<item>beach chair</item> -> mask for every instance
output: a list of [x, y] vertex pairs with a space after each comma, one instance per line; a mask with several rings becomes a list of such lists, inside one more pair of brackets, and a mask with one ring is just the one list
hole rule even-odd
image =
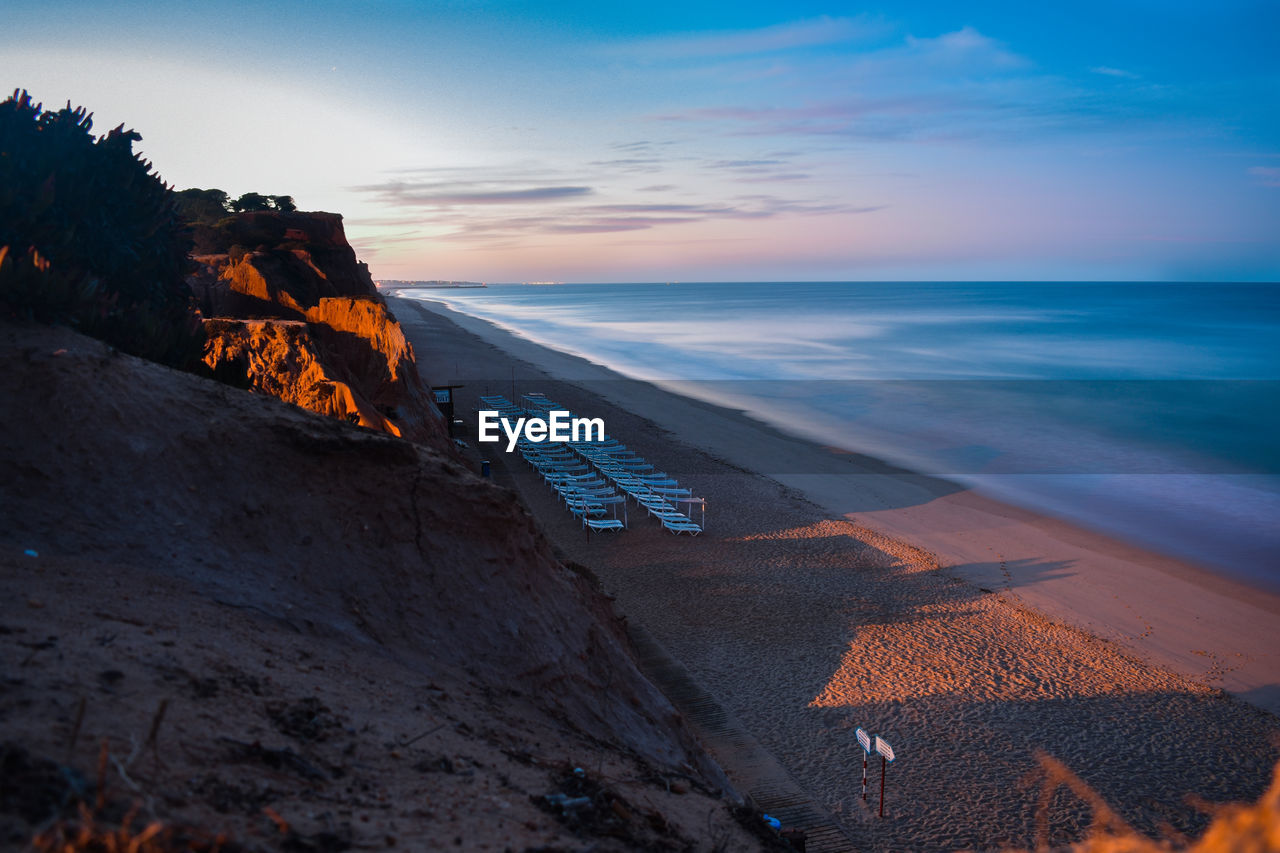
[[685, 517], [685, 521], [669, 519], [661, 519], [662, 526], [676, 535], [681, 535], [687, 533], [692, 536], [698, 536], [702, 531], [701, 526]]
[[[692, 497], [692, 490], [681, 487], [676, 479], [657, 469], [642, 456], [612, 436], [604, 436], [601, 441], [552, 442], [534, 443], [522, 438], [517, 442], [521, 454], [588, 530], [625, 530], [628, 497], [634, 500], [673, 534], [697, 536], [703, 531], [702, 526], [680, 511], [676, 504], [703, 503]], [[481, 397], [483, 404], [513, 416], [544, 414], [549, 411], [570, 411], [538, 391], [521, 396], [519, 407], [498, 394]], [[604, 518], [606, 505], [614, 508], [613, 518]], [[617, 505], [623, 508], [623, 519], [617, 519]]]
[[589, 518], [597, 518], [605, 515], [605, 509], [603, 505], [586, 499], [568, 499], [566, 504], [570, 512], [578, 517], [583, 518], [584, 522]]
[[674, 497], [692, 497], [692, 489], [664, 486], [651, 486], [651, 491], [655, 494], [665, 498]]

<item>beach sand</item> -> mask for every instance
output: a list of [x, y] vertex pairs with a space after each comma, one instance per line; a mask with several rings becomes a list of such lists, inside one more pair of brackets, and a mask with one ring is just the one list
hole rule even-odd
[[[1038, 751], [1064, 761], [1138, 829], [1152, 836], [1200, 832], [1208, 817], [1184, 799], [1191, 792], [1211, 802], [1255, 799], [1264, 789], [1277, 756], [1280, 721], [1263, 708], [1280, 709], [1280, 601], [1195, 568], [865, 457], [794, 438], [732, 411], [678, 396], [535, 344], [433, 304], [402, 300], [392, 303], [433, 383], [461, 383], [457, 409], [472, 439], [478, 394], [540, 391], [580, 414], [604, 417], [608, 431], [708, 500], [707, 533], [697, 538], [671, 536], [631, 506], [631, 528], [618, 536], [587, 536], [524, 462], [485, 444], [497, 480], [518, 490], [565, 557], [591, 567], [628, 617], [646, 631], [862, 850], [938, 850], [1035, 844]], [[857, 725], [892, 742], [898, 758], [888, 769], [885, 819], [876, 818], [879, 762], [872, 764], [870, 800], [860, 800], [862, 754], [853, 735]], [[1082, 837], [1091, 819], [1088, 807], [1061, 789], [1049, 801], [1050, 838], [1057, 843]], [[734, 779], [734, 761], [717, 753]], [[750, 794], [756, 782], [735, 779]]]

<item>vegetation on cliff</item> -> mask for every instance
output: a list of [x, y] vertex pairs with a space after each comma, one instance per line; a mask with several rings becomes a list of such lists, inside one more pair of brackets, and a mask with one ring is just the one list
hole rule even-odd
[[266, 195], [255, 192], [248, 192], [232, 200], [226, 192], [218, 189], [203, 189], [191, 188], [177, 192], [178, 202], [181, 213], [187, 220], [212, 224], [224, 218], [230, 213], [272, 210], [291, 212], [297, 209], [293, 197], [285, 195]]
[[[235, 199], [217, 188], [173, 191], [131, 147], [142, 137], [122, 125], [99, 137], [92, 133], [92, 116], [82, 107], [48, 111], [21, 90], [0, 104], [0, 316], [72, 327], [125, 352], [286, 399], [309, 409], [450, 450], [446, 431], [417, 372], [411, 349], [346, 238], [338, 214], [298, 212], [291, 196], [247, 192]], [[308, 330], [258, 330], [253, 336], [234, 323], [206, 324], [207, 317], [304, 322]], [[272, 374], [272, 365], [288, 365], [289, 373]], [[209, 340], [211, 327], [223, 338]]]
[[234, 200], [224, 190], [190, 188], [175, 193], [178, 211], [190, 230], [193, 254], [200, 255], [227, 253], [235, 255], [237, 259], [257, 247], [278, 244], [283, 234], [262, 234], [246, 233], [243, 219], [234, 214], [270, 211], [291, 213], [297, 210], [293, 197], [285, 195], [267, 195], [248, 191]]
[[142, 137], [121, 125], [101, 136], [92, 134], [92, 115], [82, 107], [48, 111], [22, 90], [0, 103], [0, 312], [41, 322], [66, 324], [126, 352], [183, 368], [199, 363], [204, 337], [184, 280], [188, 265], [189, 238], [170, 189], [131, 146]]

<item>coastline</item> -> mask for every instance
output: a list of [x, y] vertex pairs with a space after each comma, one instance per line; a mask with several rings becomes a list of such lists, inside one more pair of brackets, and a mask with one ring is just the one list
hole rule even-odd
[[[431, 298], [541, 345], [606, 366], [616, 373], [745, 414], [787, 433], [953, 481], [1007, 504], [1053, 517], [1280, 595], [1274, 556], [1280, 553], [1280, 460], [1265, 439], [1280, 404], [1280, 389], [1255, 324], [1230, 308], [1248, 293], [1226, 284], [1222, 293], [1140, 285], [1122, 287], [983, 284], [971, 290], [957, 284], [793, 284], [581, 285], [549, 290], [507, 285], [487, 294], [408, 293]], [[1140, 330], [1106, 320], [1125, 306], [1147, 305]], [[1240, 326], [1230, 347], [1208, 330]], [[774, 466], [764, 473], [827, 473]]]
[[[410, 299], [416, 306], [396, 313], [434, 384], [456, 384], [457, 413], [472, 430], [479, 394], [540, 391], [577, 413], [603, 417], [608, 431], [709, 502], [706, 533], [695, 538], [673, 536], [635, 510], [623, 534], [588, 536], [524, 460], [481, 445], [496, 482], [517, 491], [564, 561], [587, 567], [623, 614], [684, 668], [720, 720], [734, 720], [745, 740], [757, 742], [820, 814], [863, 850], [1033, 848], [1036, 844], [1039, 755], [1061, 760], [1133, 827], [1151, 837], [1201, 834], [1208, 818], [1184, 798], [1193, 793], [1214, 802], [1255, 800], [1265, 788], [1280, 751], [1280, 719], [1219, 689], [1234, 652], [1221, 642], [1198, 674], [1180, 674], [1146, 654], [1030, 608], [1016, 585], [981, 586], [920, 548], [871, 529], [860, 509], [852, 522], [776, 478], [758, 473], [760, 462], [822, 454], [830, 466], [859, 464], [862, 475], [830, 475], [858, 485], [857, 497], [884, 479], [923, 494], [955, 487], [790, 437], [734, 412], [684, 398], [503, 333], [484, 323]], [[738, 788], [769, 810], [780, 804], [778, 780], [726, 749], [722, 722], [705, 725], [665, 679], [657, 679]], [[856, 726], [883, 737], [895, 746], [884, 820], [877, 818], [877, 795], [861, 800]], [[1050, 840], [1063, 845], [1086, 835], [1092, 808], [1073, 797], [1058, 796], [1049, 818]], [[1007, 508], [1003, 526], [1045, 533]], [[1146, 600], [1146, 591], [1129, 584], [1119, 606]], [[1003, 529], [994, 527], [964, 532], [991, 542]], [[1148, 608], [1129, 617], [1141, 627], [1153, 621]], [[1265, 636], [1269, 621], [1243, 626]], [[1084, 594], [1115, 594], [1083, 583]], [[1185, 584], [1193, 601], [1202, 587]]]
[[[743, 413], [690, 398], [647, 382], [623, 377], [600, 365], [540, 345], [481, 319], [457, 312], [438, 302], [402, 297], [390, 289], [386, 293], [439, 315], [507, 354], [560, 380], [575, 383], [629, 411], [646, 413], [681, 441], [740, 468], [765, 476], [799, 492], [836, 518], [846, 520], [932, 553], [940, 566], [980, 588], [998, 591], [1032, 610], [1120, 645], [1152, 662], [1228, 692], [1270, 712], [1280, 714], [1280, 654], [1271, 639], [1280, 635], [1280, 595], [1250, 586], [1200, 566], [1136, 546], [1062, 520], [998, 501], [946, 480], [910, 472], [865, 455], [826, 446], [776, 429]], [[769, 471], [830, 471], [824, 474], [773, 473]]]

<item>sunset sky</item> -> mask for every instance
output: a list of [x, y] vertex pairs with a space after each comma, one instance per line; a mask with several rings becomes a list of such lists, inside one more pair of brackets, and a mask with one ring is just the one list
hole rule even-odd
[[1280, 7], [1276, 2], [1116, 0], [1065, 3], [897, 2], [860, 6], [812, 3], [224, 2], [110, 3], [9, 0], [0, 32], [0, 82], [56, 107], [68, 100], [94, 111], [99, 132], [125, 121], [144, 136], [139, 148], [174, 186], [292, 194], [301, 208], [343, 212], [349, 236], [377, 278], [578, 281], [858, 279], [1033, 279], [1280, 280]]

